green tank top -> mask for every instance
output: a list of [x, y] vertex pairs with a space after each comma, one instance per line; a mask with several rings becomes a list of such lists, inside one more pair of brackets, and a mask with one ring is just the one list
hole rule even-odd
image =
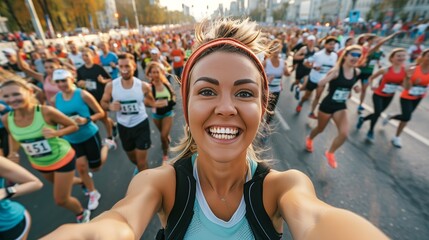
[[14, 139], [20, 143], [33, 167], [39, 170], [51, 171], [54, 166], [64, 166], [66, 163], [62, 164], [60, 162], [67, 160], [68, 164], [70, 158], [64, 159], [70, 153], [68, 152], [73, 151], [70, 144], [65, 140], [58, 137], [47, 139], [46, 140], [42, 134], [42, 130], [44, 127], [55, 129], [55, 126], [49, 125], [46, 123], [43, 117], [40, 106], [36, 106], [34, 112], [34, 117], [32, 123], [25, 127], [19, 127], [15, 124], [14, 117], [14, 111], [9, 112], [7, 120], [10, 132]]
[[169, 102], [171, 99], [171, 95], [169, 91], [166, 86], [162, 86], [164, 87], [162, 91], [156, 91], [155, 95], [157, 96], [154, 96], [156, 100], [157, 99], [167, 99]]

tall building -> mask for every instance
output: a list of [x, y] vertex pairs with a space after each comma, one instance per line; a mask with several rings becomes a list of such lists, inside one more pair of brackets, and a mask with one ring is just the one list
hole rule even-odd
[[349, 14], [349, 10], [351, 9], [352, 2], [351, 0], [347, 1], [339, 0], [323, 0], [323, 2], [320, 6], [320, 8], [321, 20], [325, 22], [334, 22], [341, 21], [346, 18]]
[[355, 10], [356, 10], [360, 11], [360, 17], [366, 20], [370, 20], [371, 19], [367, 19], [367, 16], [374, 4], [379, 3], [382, 1], [380, 0], [358, 0], [360, 1], [356, 1]]
[[259, 0], [248, 0], [248, 4], [247, 11], [250, 12], [257, 8], [259, 3]]
[[232, 16], [237, 16], [239, 15], [239, 11], [238, 4], [236, 1], [232, 1], [231, 3], [230, 1], [229, 15]]
[[117, 11], [116, 4], [115, 0], [105, 0], [106, 24], [108, 28], [112, 28], [119, 25], [118, 24]]
[[403, 11], [406, 15], [407, 19], [406, 20], [419, 20], [429, 19], [429, 0], [409, 0], [406, 5]]

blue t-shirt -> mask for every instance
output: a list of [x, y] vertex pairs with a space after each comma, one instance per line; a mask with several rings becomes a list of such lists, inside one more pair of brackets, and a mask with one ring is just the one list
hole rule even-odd
[[117, 66], [118, 62], [118, 58], [116, 54], [112, 52], [108, 52], [108, 53], [106, 56], [103, 54], [100, 55], [100, 61], [103, 68], [111, 75], [112, 79], [112, 80], [117, 78], [118, 76], [119, 71], [117, 67], [113, 68], [111, 66], [111, 62], [114, 62]]
[[[86, 118], [91, 116], [88, 105], [86, 104], [81, 95], [81, 88], [76, 88], [71, 99], [67, 100], [64, 100], [62, 91], [56, 95], [56, 108], [63, 113], [73, 119], [73, 118], [78, 116]], [[73, 144], [81, 143], [87, 140], [93, 136], [98, 132], [98, 127], [93, 121], [89, 121], [85, 124], [79, 126], [79, 130], [70, 134], [63, 136], [64, 139]]]
[[[0, 200], [0, 232], [6, 231], [14, 227], [20, 222], [22, 221], [25, 216], [24, 217], [25, 208], [20, 204], [16, 202], [7, 199], [3, 200]], [[0, 178], [0, 188], [4, 188], [5, 186], [5, 180], [2, 178]]]
[[[12, 110], [10, 106], [6, 104], [3, 100], [0, 100], [0, 104], [5, 106], [5, 110], [0, 112], [0, 118], [7, 113]], [[0, 123], [0, 128], [4, 128], [3, 122], [1, 120]]]

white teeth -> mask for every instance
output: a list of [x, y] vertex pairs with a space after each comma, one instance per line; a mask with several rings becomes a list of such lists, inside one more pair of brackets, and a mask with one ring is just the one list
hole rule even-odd
[[229, 140], [234, 138], [237, 137], [238, 132], [239, 132], [238, 128], [234, 128], [216, 127], [211, 127], [209, 130], [209, 134], [210, 132], [211, 136], [217, 139], [225, 139]]

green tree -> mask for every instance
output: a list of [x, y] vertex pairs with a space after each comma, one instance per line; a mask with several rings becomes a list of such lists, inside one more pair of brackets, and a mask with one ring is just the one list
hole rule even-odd
[[289, 4], [287, 1], [286, 3], [282, 3], [280, 7], [275, 9], [273, 12], [273, 17], [274, 21], [280, 21], [285, 20], [286, 15]]

